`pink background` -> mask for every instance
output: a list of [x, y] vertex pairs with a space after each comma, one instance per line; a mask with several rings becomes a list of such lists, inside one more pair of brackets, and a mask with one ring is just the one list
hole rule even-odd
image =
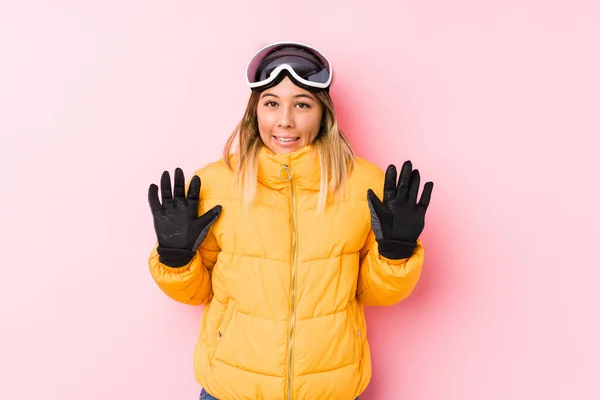
[[146, 261], [155, 239], [146, 191], [164, 170], [181, 166], [187, 174], [220, 156], [223, 144], [241, 116], [249, 93], [243, 78], [247, 59], [263, 44], [281, 40], [300, 40], [322, 49], [333, 61], [337, 75], [333, 93], [343, 126], [358, 153], [383, 167], [409, 159], [435, 187], [423, 239], [427, 254], [424, 275], [413, 296], [395, 307], [367, 309], [375, 375], [361, 400], [518, 399], [598, 399], [600, 283], [598, 192], [600, 116], [600, 4], [596, 1], [395, 1], [379, 2], [315, 1], [274, 3], [270, 1], [83, 1], [4, 1], [0, 6], [1, 253], [0, 298], [0, 399], [92, 400], [107, 399], [197, 399], [199, 388], [193, 377], [192, 357], [202, 309], [178, 304], [164, 296], [152, 282]]

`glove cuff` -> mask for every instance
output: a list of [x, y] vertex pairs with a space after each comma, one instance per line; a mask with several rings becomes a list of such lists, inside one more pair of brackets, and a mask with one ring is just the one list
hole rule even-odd
[[379, 253], [383, 257], [394, 260], [409, 258], [412, 254], [417, 244], [417, 243], [406, 242], [395, 240], [390, 240], [380, 239], [377, 240]]
[[191, 251], [186, 249], [181, 249], [167, 248], [158, 246], [157, 250], [159, 257], [160, 262], [170, 267], [175, 268], [183, 267], [189, 263], [195, 255], [195, 251]]

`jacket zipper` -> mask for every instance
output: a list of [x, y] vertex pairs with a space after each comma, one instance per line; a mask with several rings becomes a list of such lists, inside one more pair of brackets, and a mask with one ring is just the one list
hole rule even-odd
[[288, 367], [288, 392], [287, 399], [292, 400], [292, 393], [293, 361], [292, 363], [293, 355], [294, 323], [295, 323], [295, 291], [296, 281], [297, 253], [297, 232], [295, 188], [291, 170], [287, 164], [284, 164], [283, 168], [285, 169], [290, 182], [291, 190], [291, 198], [292, 206], [291, 204], [292, 227], [292, 267], [291, 286], [292, 284], [291, 293], [291, 308], [290, 331], [289, 344]]

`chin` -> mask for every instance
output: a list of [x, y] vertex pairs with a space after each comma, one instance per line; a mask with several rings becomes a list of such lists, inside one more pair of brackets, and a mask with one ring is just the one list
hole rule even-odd
[[305, 147], [305, 143], [295, 143], [288, 145], [282, 145], [278, 142], [271, 142], [269, 147], [274, 153], [279, 154], [285, 154], [294, 152], [299, 150], [304, 147]]

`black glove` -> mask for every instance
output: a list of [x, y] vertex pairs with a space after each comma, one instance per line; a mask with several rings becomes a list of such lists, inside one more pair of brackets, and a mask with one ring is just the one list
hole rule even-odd
[[176, 168], [174, 183], [174, 199], [171, 190], [170, 172], [164, 171], [161, 178], [161, 188], [162, 206], [158, 198], [158, 187], [154, 183], [149, 186], [148, 199], [154, 220], [154, 225], [158, 240], [157, 250], [161, 262], [172, 267], [180, 267], [189, 263], [193, 257], [197, 249], [206, 236], [211, 225], [218, 217], [222, 209], [219, 204], [198, 218], [198, 208], [201, 183], [199, 178], [196, 174], [191, 180], [186, 199], [184, 174], [180, 168]]
[[390, 259], [400, 259], [410, 257], [418, 239], [424, 228], [425, 213], [429, 204], [433, 187], [433, 182], [425, 183], [421, 199], [417, 205], [417, 199], [420, 181], [420, 175], [418, 170], [412, 171], [412, 165], [410, 161], [406, 161], [402, 167], [398, 188], [396, 185], [396, 168], [393, 164], [388, 166], [385, 177], [383, 203], [370, 188], [368, 192], [368, 200], [371, 213], [372, 227], [379, 246], [379, 253], [383, 256]]

